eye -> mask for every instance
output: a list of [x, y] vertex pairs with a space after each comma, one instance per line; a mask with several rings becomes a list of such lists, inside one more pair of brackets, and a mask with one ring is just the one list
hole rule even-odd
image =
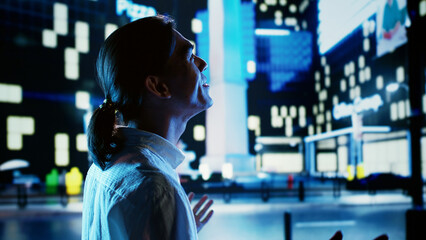
[[190, 60], [191, 61], [193, 61], [195, 59], [195, 55], [191, 53]]

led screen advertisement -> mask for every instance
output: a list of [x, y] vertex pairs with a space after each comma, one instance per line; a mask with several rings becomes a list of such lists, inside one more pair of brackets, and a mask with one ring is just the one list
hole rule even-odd
[[392, 51], [396, 48], [402, 45], [407, 42], [406, 28], [404, 28], [410, 24], [409, 18], [407, 12], [406, 4], [406, 0], [379, 0], [378, 3], [378, 10], [376, 16], [376, 21], [377, 23], [376, 28], [377, 56], [381, 56], [387, 53]]

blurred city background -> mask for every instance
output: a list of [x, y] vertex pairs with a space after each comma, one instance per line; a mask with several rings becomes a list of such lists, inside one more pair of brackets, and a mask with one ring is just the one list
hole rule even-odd
[[94, 65], [101, 44], [109, 34], [119, 27], [138, 18], [159, 14], [173, 16], [179, 32], [195, 44], [194, 52], [210, 64], [206, 72], [214, 107], [190, 120], [178, 147], [186, 154], [186, 159], [178, 169], [182, 185], [187, 192], [195, 192], [198, 197], [207, 192], [215, 201], [215, 216], [200, 234], [201, 239], [328, 239], [338, 230], [343, 230], [344, 239], [372, 239], [386, 232], [390, 239], [422, 239], [409, 237], [409, 232], [426, 235], [418, 226], [426, 224], [423, 196], [423, 179], [426, 175], [426, 152], [425, 38], [426, 0], [107, 0], [0, 0], [0, 239], [80, 239], [82, 198], [85, 175], [91, 163], [87, 151], [86, 128], [92, 112], [103, 102], [103, 96], [95, 80]]

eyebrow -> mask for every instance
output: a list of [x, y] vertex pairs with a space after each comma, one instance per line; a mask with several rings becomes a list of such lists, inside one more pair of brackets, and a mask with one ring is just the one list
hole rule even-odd
[[188, 42], [186, 42], [184, 46], [182, 48], [182, 53], [185, 54], [189, 52], [187, 51], [191, 51], [191, 53], [194, 48], [194, 45], [192, 43]]

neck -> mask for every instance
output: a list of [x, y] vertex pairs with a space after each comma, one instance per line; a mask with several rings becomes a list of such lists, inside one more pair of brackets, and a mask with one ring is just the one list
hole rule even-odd
[[[158, 111], [152, 110], [154, 111], [145, 111], [140, 115], [142, 116], [139, 120], [135, 121], [129, 121], [128, 126], [156, 134], [166, 139], [176, 146], [181, 136], [185, 130], [187, 123], [187, 119], [181, 117], [167, 116], [159, 114]], [[152, 116], [149, 118], [143, 118], [143, 116]]]

